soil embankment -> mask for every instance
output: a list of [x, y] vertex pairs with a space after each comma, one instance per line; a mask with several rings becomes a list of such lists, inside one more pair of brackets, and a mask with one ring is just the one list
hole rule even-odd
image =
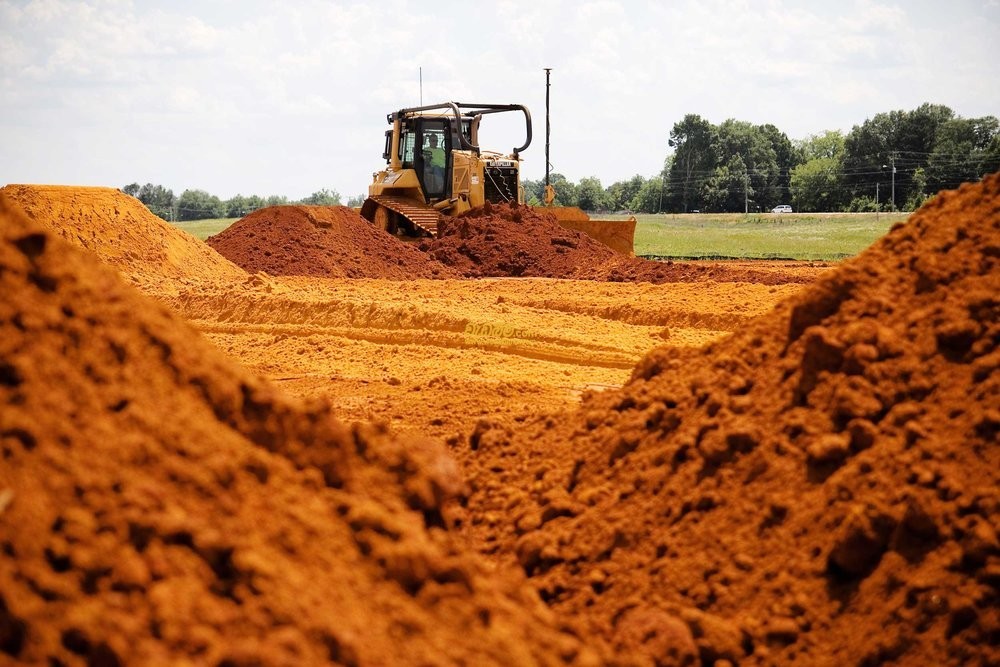
[[1000, 480], [1000, 174], [940, 195], [864, 253], [731, 335], [700, 350], [659, 349], [638, 365], [625, 388], [588, 397], [578, 411], [513, 429], [484, 422], [459, 451], [474, 489], [464, 517], [483, 552], [520, 565], [556, 614], [617, 652], [658, 664], [823, 665], [864, 664], [993, 664], [997, 662]]
[[13, 210], [8, 198], [0, 196], [0, 579], [0, 663], [75, 665], [174, 664], [246, 665], [510, 664], [559, 664], [587, 658], [580, 641], [562, 631], [520, 578], [487, 565], [470, 553], [442, 516], [443, 504], [463, 490], [463, 479], [440, 443], [423, 439], [398, 440], [373, 425], [348, 427], [335, 419], [324, 402], [304, 405], [243, 370], [174, 315], [124, 284], [116, 273]]

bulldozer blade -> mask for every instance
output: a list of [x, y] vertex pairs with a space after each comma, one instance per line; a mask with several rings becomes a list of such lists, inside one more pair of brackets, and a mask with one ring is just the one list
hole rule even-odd
[[636, 224], [636, 217], [630, 216], [626, 219], [594, 219], [578, 207], [542, 207], [537, 210], [552, 214], [562, 227], [582, 232], [618, 252], [627, 256], [634, 256], [634, 236]]

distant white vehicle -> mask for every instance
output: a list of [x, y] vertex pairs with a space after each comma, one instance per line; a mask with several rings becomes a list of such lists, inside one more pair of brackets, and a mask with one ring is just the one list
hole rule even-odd
[[790, 213], [794, 211], [790, 205], [785, 204], [783, 205], [779, 205], [772, 209], [772, 213]]

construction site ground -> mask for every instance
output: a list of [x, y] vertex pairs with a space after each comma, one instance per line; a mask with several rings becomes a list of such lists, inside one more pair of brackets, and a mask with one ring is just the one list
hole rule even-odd
[[998, 665], [1000, 558], [1000, 174], [939, 195], [857, 257], [831, 265], [789, 262], [653, 262], [624, 256], [523, 206], [505, 206], [446, 221], [438, 239], [404, 245], [343, 207], [278, 207], [257, 211], [203, 243], [154, 216], [136, 200], [110, 188], [8, 185], [0, 193], [0, 664], [384, 665], [779, 666], [783, 665]]
[[[479, 418], [519, 420], [529, 413], [560, 411], [577, 405], [582, 392], [622, 386], [643, 354], [657, 346], [698, 347], [733, 330], [801, 288], [800, 284], [768, 286], [738, 283], [605, 283], [544, 278], [410, 281], [324, 279], [268, 276], [234, 286], [203, 285], [153, 294], [179, 312], [232, 357], [296, 395], [329, 397], [343, 419], [387, 421], [395, 430], [412, 430], [445, 438], [473, 430]], [[804, 263], [794, 268], [809, 277], [822, 270]]]

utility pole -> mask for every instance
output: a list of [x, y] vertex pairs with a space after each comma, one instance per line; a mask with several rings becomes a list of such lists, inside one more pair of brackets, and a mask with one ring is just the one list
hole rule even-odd
[[892, 178], [891, 201], [891, 211], [895, 213], [895, 180], [896, 168], [894, 163], [895, 157], [894, 153], [890, 155], [890, 160], [892, 172]]
[[745, 215], [749, 214], [748, 213], [748, 191], [749, 179], [748, 170], [745, 164], [745, 177], [744, 179], [745, 183], [745, 187], [744, 191], [745, 195]]
[[665, 188], [665, 184], [667, 177], [666, 160], [664, 166], [661, 172], [661, 188], [657, 213], [662, 213], [662, 207], [663, 199]]
[[550, 170], [551, 166], [550, 159], [550, 73], [552, 68], [544, 68], [546, 75], [546, 129], [545, 152], [546, 167], [545, 168], [545, 183], [546, 189], [550, 184]]
[[746, 156], [741, 154], [741, 157], [744, 164], [744, 195], [745, 215], [749, 214], [748, 213], [748, 196], [749, 180], [748, 161]]
[[876, 211], [876, 222], [879, 218], [879, 183], [877, 180], [876, 185], [876, 195], [875, 199]]

